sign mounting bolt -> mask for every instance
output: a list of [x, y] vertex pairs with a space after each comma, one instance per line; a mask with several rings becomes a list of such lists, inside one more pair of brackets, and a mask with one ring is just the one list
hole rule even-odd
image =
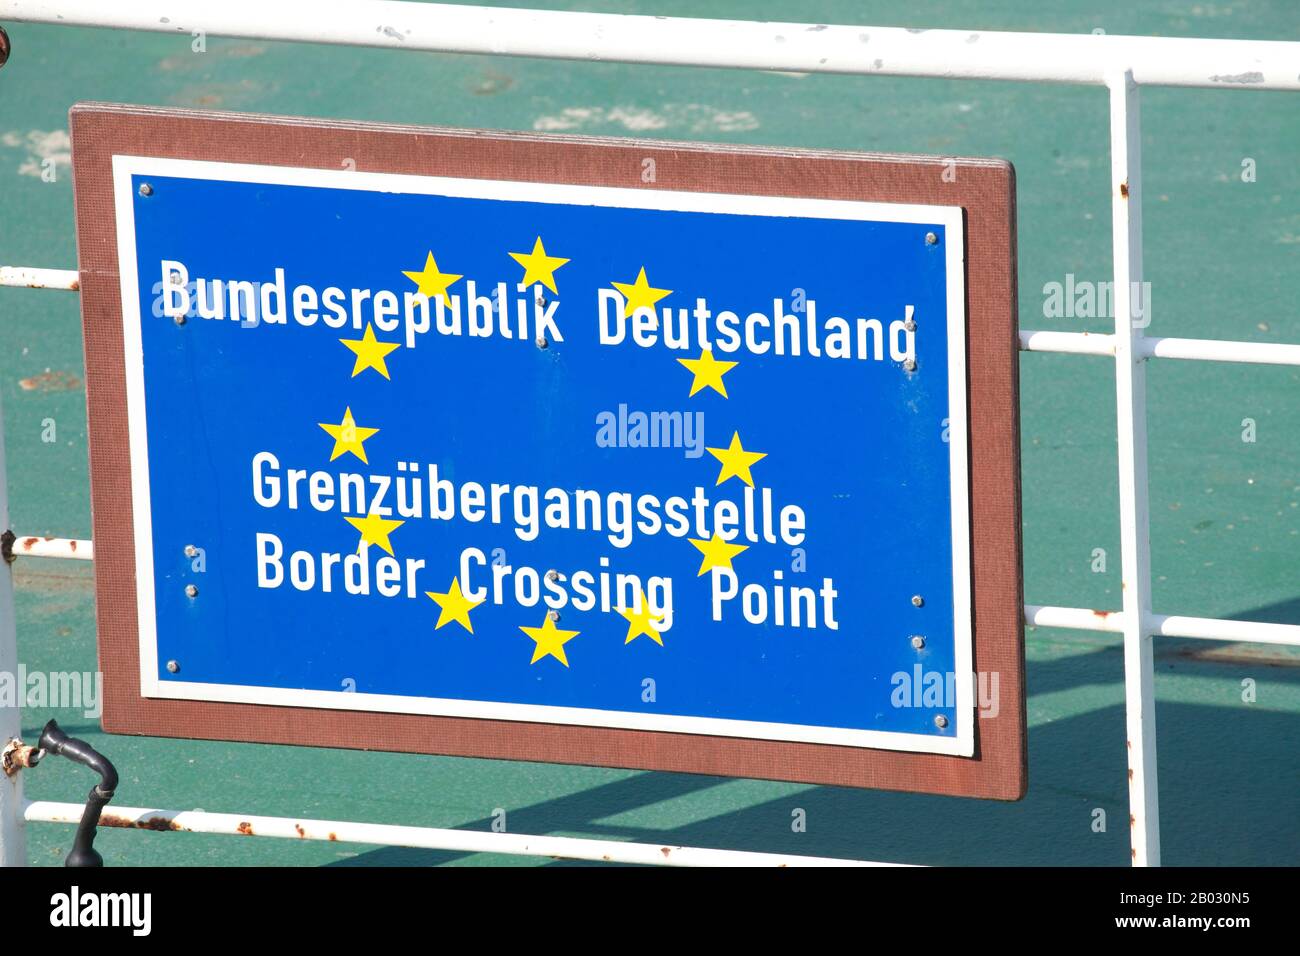
[[542, 336], [538, 336], [535, 341], [536, 346], [540, 349], [544, 349], [548, 348], [549, 344], [548, 340]]
[[910, 639], [911, 646], [916, 650], [920, 650], [924, 648], [926, 643], [924, 636], [918, 635], [913, 635]]
[[912, 605], [918, 608], [923, 606], [925, 602], [923, 596], [918, 594], [912, 596], [911, 601]]
[[552, 622], [556, 622], [560, 619], [560, 615], [558, 610], [552, 609], [548, 611], [547, 616]]
[[154, 192], [152, 185], [146, 182], [141, 184], [138, 191], [140, 196], [145, 197], [151, 196]]
[[184, 548], [184, 555], [187, 557], [192, 558], [196, 556], [198, 552], [197, 547], [191, 544], [187, 544]]
[[935, 726], [941, 729], [946, 728], [949, 722], [947, 717], [941, 714], [934, 717], [934, 722]]
[[39, 761], [43, 758], [44, 754], [39, 748], [24, 744], [18, 737], [12, 737], [0, 752], [0, 766], [5, 776], [12, 777], [21, 769], [35, 767]]
[[927, 232], [925, 236], [925, 241], [927, 245], [936, 245], [938, 242], [938, 236], [933, 232]]
[[910, 372], [915, 371], [917, 364], [915, 359], [909, 358], [902, 363], [903, 370]]
[[550, 581], [555, 582], [559, 580], [560, 576], [559, 572], [555, 570], [549, 570], [546, 574], [547, 579]]
[[169, 660], [166, 664], [166, 669], [171, 673], [178, 673], [180, 669], [179, 661], [173, 660]]
[[185, 589], [185, 592], [188, 597], [193, 598], [197, 596], [198, 590], [196, 586], [192, 584], [188, 584]]

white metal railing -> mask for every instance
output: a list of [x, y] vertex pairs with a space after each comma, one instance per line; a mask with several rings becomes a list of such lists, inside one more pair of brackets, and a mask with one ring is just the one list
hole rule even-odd
[[[0, 20], [429, 51], [785, 71], [1070, 83], [1105, 87], [1109, 93], [1115, 316], [1113, 334], [1020, 331], [1021, 350], [1108, 356], [1116, 366], [1123, 607], [1116, 611], [1026, 605], [1026, 623], [1123, 634], [1132, 854], [1134, 865], [1160, 864], [1152, 655], [1153, 635], [1300, 646], [1300, 626], [1154, 614], [1151, 608], [1145, 380], [1145, 364], [1151, 357], [1300, 366], [1300, 345], [1144, 337], [1130, 294], [1142, 280], [1140, 86], [1300, 91], [1300, 43], [967, 31], [768, 23], [542, 11], [374, 0], [358, 0], [323, 11], [314, 3], [232, 0], [216, 5], [174, 0], [105, 4], [98, 0], [0, 0]], [[140, 828], [300, 837], [299, 824], [365, 842], [629, 862], [690, 863], [844, 862], [678, 848], [578, 839], [471, 833], [464, 831], [129, 808], [115, 813]], [[76, 822], [79, 805], [22, 801], [20, 774], [0, 786], [0, 863], [22, 861], [22, 821]], [[76, 271], [1, 268], [0, 285], [77, 290]], [[11, 574], [0, 565], [0, 671], [16, 665]], [[91, 542], [31, 537], [18, 554], [89, 558]], [[0, 433], [0, 530], [8, 526], [2, 437]], [[0, 710], [0, 739], [18, 734], [18, 714]]]
[[[109, 805], [101, 817], [99, 825], [143, 830], [271, 837], [286, 839], [397, 846], [468, 853], [493, 853], [537, 856], [576, 860], [676, 866], [906, 866], [902, 864], [697, 848], [673, 845], [620, 842], [602, 839], [538, 836], [511, 833], [232, 814], [197, 811], [171, 811]], [[25, 820], [77, 824], [84, 810], [83, 804], [28, 800], [24, 805]]]
[[163, 33], [365, 46], [403, 50], [503, 55], [575, 60], [849, 74], [1060, 82], [1104, 86], [1117, 71], [1130, 70], [1139, 85], [1300, 90], [1294, 42], [941, 30], [784, 23], [530, 10], [387, 0], [356, 0], [328, 5], [300, 1], [226, 0], [219, 4], [177, 0], [135, 0], [128, 4], [86, 0], [0, 0], [0, 20], [128, 29]]

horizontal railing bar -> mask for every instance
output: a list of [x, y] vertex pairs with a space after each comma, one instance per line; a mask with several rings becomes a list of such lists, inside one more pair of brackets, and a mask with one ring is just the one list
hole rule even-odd
[[1166, 615], [1151, 615], [1150, 622], [1153, 633], [1163, 636], [1212, 640], [1238, 641], [1262, 644], [1300, 646], [1300, 626], [1274, 623]]
[[1127, 67], [1137, 84], [1211, 88], [1300, 90], [1300, 44], [1292, 42], [949, 30], [913, 30], [889, 27], [776, 23], [486, 7], [387, 0], [356, 0], [324, 9], [315, 3], [230, 0], [217, 4], [187, 0], [138, 0], [129, 4], [87, 0], [0, 0], [0, 19], [181, 34], [188, 41], [192, 34], [444, 52], [801, 72], [1105, 84], [1108, 72]]
[[[637, 843], [569, 837], [554, 837], [480, 831], [219, 813], [108, 806], [100, 819], [100, 826], [147, 830], [250, 836], [407, 847], [470, 853], [491, 853], [632, 864], [680, 866], [906, 866], [901, 864]], [[83, 804], [28, 800], [24, 805], [25, 821], [78, 824], [84, 811]]]
[[[1300, 646], [1300, 625], [1153, 614], [1147, 618], [1147, 632], [1158, 636], [1216, 640], [1275, 645]], [[1024, 620], [1027, 625], [1118, 633], [1124, 632], [1125, 612], [1068, 607], [1025, 605]]]
[[1124, 625], [1124, 613], [1120, 611], [1108, 611], [1069, 607], [1026, 605], [1024, 609], [1024, 623], [1031, 626], [1056, 627], [1117, 633], [1122, 633]]
[[[1300, 646], [1300, 626], [1292, 625], [1170, 615], [1153, 615], [1148, 622], [1150, 631], [1157, 635], [1294, 645]], [[1024, 609], [1025, 623], [1035, 626], [1045, 626], [1119, 633], [1123, 630], [1124, 612], [1069, 607], [1026, 605]], [[83, 539], [71, 539], [37, 536], [15, 536], [12, 546], [14, 556], [26, 556], [85, 560], [93, 560], [93, 541]]]
[[[1144, 356], [1161, 358], [1300, 366], [1300, 344], [1266, 343], [1165, 337], [1143, 339], [1141, 346]], [[1021, 329], [1019, 333], [1019, 348], [1024, 351], [1114, 356], [1114, 338], [1112, 334]], [[79, 291], [79, 273], [75, 270], [63, 270], [0, 266], [0, 286], [38, 288]]]
[[1113, 335], [1104, 333], [1085, 333], [1025, 330], [1019, 330], [1019, 348], [1024, 351], [1101, 355], [1113, 357], [1115, 349]]
[[[1283, 343], [1269, 343], [1163, 337], [1139, 339], [1139, 348], [1144, 358], [1157, 358], [1296, 366], [1300, 366], [1300, 345]], [[1114, 336], [1106, 333], [1080, 333], [1021, 329], [1019, 333], [1019, 348], [1024, 351], [1114, 356]]]
[[93, 541], [85, 539], [74, 539], [38, 536], [15, 535], [12, 545], [12, 555], [83, 560], [93, 560]]
[[80, 291], [79, 272], [75, 270], [60, 270], [10, 266], [0, 266], [0, 287], [16, 287], [39, 288], [73, 291]]
[[1249, 342], [1222, 340], [1210, 340], [1162, 337], [1142, 339], [1141, 348], [1145, 357], [1261, 364], [1300, 366], [1300, 345], [1294, 344]]

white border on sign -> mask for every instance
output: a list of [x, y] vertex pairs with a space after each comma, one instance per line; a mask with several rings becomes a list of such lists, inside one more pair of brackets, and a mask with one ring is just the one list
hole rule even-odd
[[[958, 207], [533, 183], [227, 163], [113, 155], [113, 171], [123, 324], [123, 339], [131, 466], [142, 697], [448, 716], [604, 727], [823, 744], [972, 757], [975, 725], [972, 639], [966, 386], [964, 238], [963, 209]], [[953, 589], [957, 728], [948, 736], [539, 705], [159, 680], [142, 337], [143, 314], [139, 301], [132, 176], [138, 174], [239, 182], [574, 205], [791, 217], [938, 224], [945, 227]]]

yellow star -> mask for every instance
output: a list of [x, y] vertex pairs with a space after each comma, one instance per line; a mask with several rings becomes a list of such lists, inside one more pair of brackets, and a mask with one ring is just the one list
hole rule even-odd
[[480, 601], [470, 601], [462, 593], [455, 577], [447, 593], [426, 592], [426, 596], [432, 599], [440, 606], [441, 610], [435, 630], [440, 629], [443, 625], [453, 621], [461, 624], [470, 634], [474, 631], [469, 616], [469, 612], [484, 602]]
[[620, 608], [616, 609], [629, 623], [625, 644], [631, 643], [638, 636], [645, 634], [662, 647], [664, 645], [659, 631], [651, 625], [661, 623], [663, 618], [653, 618], [651, 614], [648, 599], [643, 590], [639, 596], [639, 610], [632, 610]]
[[649, 285], [646, 276], [644, 267], [642, 267], [635, 283], [631, 284], [615, 282], [611, 283], [614, 288], [624, 295], [627, 301], [624, 312], [624, 317], [632, 316], [637, 309], [644, 307], [653, 307], [656, 302], [670, 294], [672, 290], [654, 288]]
[[351, 524], [362, 534], [357, 551], [360, 552], [363, 546], [373, 544], [379, 546], [391, 556], [395, 555], [389, 540], [389, 534], [405, 522], [401, 520], [386, 519], [376, 514], [368, 514], [363, 518], [345, 516], [346, 520]]
[[728, 397], [722, 376], [736, 366], [737, 362], [715, 360], [711, 350], [703, 349], [699, 359], [676, 359], [695, 375], [689, 395], [693, 396], [706, 387], [712, 388], [724, 397]]
[[710, 540], [706, 541], [699, 539], [688, 539], [704, 556], [697, 576], [701, 576], [714, 567], [723, 567], [731, 571], [733, 558], [749, 548], [745, 545], [737, 545], [727, 542], [715, 533]]
[[384, 360], [388, 354], [401, 347], [399, 343], [387, 343], [378, 341], [375, 337], [372, 326], [368, 323], [361, 340], [340, 339], [341, 342], [357, 355], [351, 377], [355, 377], [368, 368], [373, 368], [386, 378], [391, 379]]
[[740, 477], [750, 488], [754, 486], [749, 467], [767, 456], [766, 453], [759, 453], [745, 450], [741, 445], [738, 432], [733, 432], [733, 437], [727, 449], [707, 448], [709, 452], [723, 464], [716, 484], [720, 485], [732, 476]]
[[357, 426], [348, 406], [340, 424], [317, 423], [335, 440], [330, 462], [347, 453], [352, 453], [364, 463], [368, 463], [363, 442], [378, 432], [378, 428], [368, 428]]
[[461, 279], [462, 275], [441, 273], [431, 252], [427, 256], [426, 263], [422, 271], [402, 271], [405, 276], [415, 282], [419, 293], [424, 295], [432, 301], [437, 296], [446, 296], [448, 292], [448, 287]]
[[510, 252], [509, 255], [525, 268], [522, 284], [528, 286], [541, 281], [552, 293], [559, 294], [555, 283], [554, 271], [571, 261], [566, 258], [547, 256], [541, 238], [537, 237], [532, 253], [528, 254]]
[[548, 612], [541, 627], [537, 628], [519, 627], [525, 634], [536, 642], [535, 649], [530, 664], [535, 663], [548, 655], [554, 657], [567, 667], [569, 666], [563, 645], [581, 632], [576, 631], [558, 630]]

